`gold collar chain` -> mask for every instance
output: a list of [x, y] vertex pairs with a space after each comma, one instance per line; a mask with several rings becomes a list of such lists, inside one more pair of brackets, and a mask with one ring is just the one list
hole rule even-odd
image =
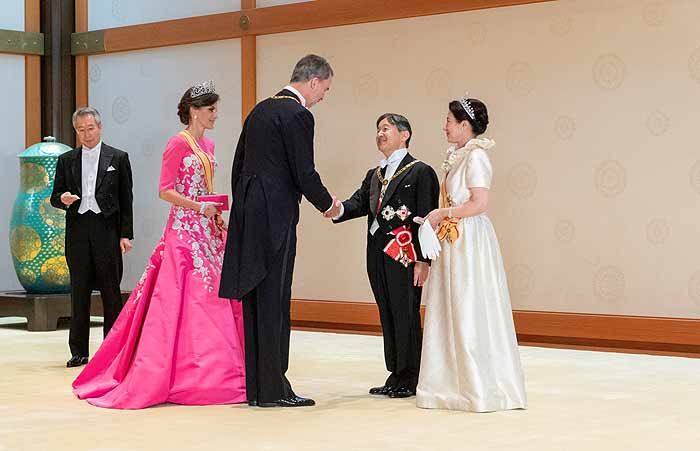
[[384, 178], [381, 173], [381, 167], [376, 167], [376, 175], [382, 186], [382, 191], [385, 191], [390, 182], [406, 171], [414, 165], [421, 161], [417, 159], [409, 163], [399, 170], [388, 179]]
[[280, 99], [290, 99], [296, 101], [296, 102], [301, 104], [301, 102], [296, 97], [284, 95], [280, 95], [278, 96], [276, 95], [269, 98], [277, 100]]

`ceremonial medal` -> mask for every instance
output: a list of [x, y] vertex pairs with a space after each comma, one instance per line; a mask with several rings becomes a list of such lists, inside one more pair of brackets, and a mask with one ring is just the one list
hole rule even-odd
[[393, 237], [390, 242], [385, 246], [384, 251], [389, 257], [407, 267], [417, 259], [415, 247], [412, 242], [412, 234], [409, 228], [404, 225], [392, 230], [388, 235], [394, 236]]
[[383, 217], [386, 221], [389, 221], [393, 219], [396, 214], [395, 210], [389, 205], [383, 209], [381, 213]]
[[410, 210], [405, 206], [407, 205], [402, 205], [399, 209], [395, 211], [395, 214], [402, 220], [400, 221], [405, 221], [411, 214]]

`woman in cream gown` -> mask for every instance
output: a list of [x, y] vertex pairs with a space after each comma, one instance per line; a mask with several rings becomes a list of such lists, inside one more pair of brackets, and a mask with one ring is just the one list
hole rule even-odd
[[443, 167], [446, 173], [441, 185], [441, 208], [434, 210], [426, 218], [437, 231], [442, 247], [439, 257], [433, 262], [430, 275], [424, 290], [426, 313], [421, 365], [417, 393], [417, 406], [424, 408], [438, 408], [482, 412], [526, 408], [527, 404], [522, 370], [514, 327], [506, 277], [498, 242], [491, 221], [485, 213], [492, 176], [492, 169], [488, 153], [495, 143], [491, 139], [476, 137], [485, 131], [489, 120], [486, 106], [478, 100], [465, 98], [450, 103], [445, 130], [449, 142], [455, 145], [448, 150]]

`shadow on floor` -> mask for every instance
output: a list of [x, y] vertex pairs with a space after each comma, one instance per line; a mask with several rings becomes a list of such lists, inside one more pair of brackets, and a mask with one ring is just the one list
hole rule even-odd
[[[27, 326], [27, 321], [25, 318], [17, 317], [7, 317], [5, 318], [0, 318], [0, 329], [13, 330], [26, 330]], [[70, 318], [59, 318], [57, 325], [57, 330], [68, 330], [70, 326]], [[104, 323], [100, 320], [92, 319], [90, 323], [90, 327], [101, 327]]]

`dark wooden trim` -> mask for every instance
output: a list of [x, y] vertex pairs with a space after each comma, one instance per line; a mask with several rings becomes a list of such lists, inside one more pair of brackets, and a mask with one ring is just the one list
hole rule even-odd
[[[531, 311], [514, 311], [514, 320], [520, 344], [525, 345], [607, 351], [689, 356], [700, 357], [700, 319], [648, 317]], [[371, 334], [379, 334], [381, 330], [376, 305], [372, 303], [306, 300], [294, 300], [292, 304], [292, 321], [295, 328], [309, 330]]]
[[[46, 50], [44, 41], [45, 37], [43, 33], [30, 31], [21, 31], [9, 29], [0, 29], [0, 54], [21, 55], [29, 55], [40, 56], [44, 55]], [[25, 9], [30, 15], [29, 20], [31, 20], [31, 9]], [[25, 14], [25, 25], [28, 19]]]
[[75, 26], [75, 0], [41, 0], [41, 27], [47, 38], [47, 51], [42, 61], [42, 136], [52, 135], [59, 141], [71, 147], [75, 145], [75, 134], [71, 121], [72, 114], [75, 109], [75, 68], [73, 58], [70, 52], [71, 44], [71, 36]]
[[110, 53], [238, 38], [245, 36], [254, 36], [399, 19], [484, 9], [556, 1], [552, 0], [444, 0], [436, 1], [414, 0], [383, 0], [379, 7], [376, 0], [318, 0], [271, 7], [248, 9], [236, 12], [216, 14], [104, 29], [104, 53]]
[[661, 343], [680, 345], [691, 345], [700, 346], [700, 319], [670, 318], [591, 314], [530, 311], [515, 311], [514, 316], [517, 332], [524, 336], [555, 338], [559, 337], [592, 340], [606, 340], [615, 341]]
[[[33, 55], [25, 55], [25, 147], [41, 141], [41, 119], [41, 56]], [[39, 0], [25, 0], [25, 31], [30, 32], [41, 32], [41, 12]]]
[[265, 8], [259, 8], [249, 13], [250, 27], [246, 32], [247, 34], [264, 35], [375, 22], [469, 11], [556, 1], [557, 0], [443, 0], [437, 1], [415, 0], [383, 0], [379, 3], [375, 0], [318, 0]]

